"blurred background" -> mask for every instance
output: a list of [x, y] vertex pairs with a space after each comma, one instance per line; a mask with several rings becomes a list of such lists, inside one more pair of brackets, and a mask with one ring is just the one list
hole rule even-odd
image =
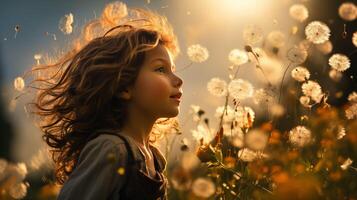
[[[348, 94], [356, 90], [356, 69], [357, 57], [356, 48], [351, 41], [352, 35], [357, 30], [356, 21], [345, 22], [338, 14], [338, 7], [345, 1], [335, 0], [214, 0], [124, 0], [128, 7], [148, 8], [166, 16], [173, 27], [179, 41], [181, 52], [176, 61], [177, 69], [183, 68], [191, 62], [186, 53], [187, 48], [194, 44], [199, 44], [207, 48], [209, 52], [209, 58], [204, 63], [195, 63], [190, 67], [177, 73], [184, 81], [183, 88], [184, 92], [180, 109], [179, 121], [183, 123], [181, 139], [185, 137], [189, 141], [193, 140], [191, 130], [195, 128], [195, 122], [191, 120], [191, 105], [198, 105], [207, 113], [207, 117], [215, 129], [218, 121], [214, 116], [216, 108], [224, 103], [224, 99], [211, 96], [207, 90], [207, 83], [213, 76], [228, 80], [228, 68], [230, 64], [227, 56], [232, 49], [244, 49], [242, 31], [248, 26], [253, 24], [262, 28], [264, 37], [268, 35], [271, 31], [278, 30], [286, 34], [286, 43], [283, 52], [292, 45], [297, 44], [305, 38], [304, 27], [311, 21], [317, 20], [325, 22], [331, 30], [330, 40], [333, 41], [333, 49], [326, 54], [320, 53], [308, 58], [304, 65], [310, 67], [311, 79], [316, 80], [322, 85], [324, 91], [329, 91], [329, 103], [338, 107], [346, 104]], [[66, 48], [80, 31], [86, 21], [99, 17], [105, 5], [113, 1], [78, 0], [66, 1], [53, 0], [49, 1], [34, 0], [30, 1], [2, 0], [0, 10], [0, 141], [0, 158], [12, 163], [22, 162], [30, 165], [39, 154], [44, 145], [41, 139], [41, 133], [26, 113], [24, 109], [24, 104], [28, 99], [26, 94], [15, 103], [12, 99], [20, 93], [14, 89], [14, 79], [36, 64], [35, 54], [54, 54]], [[349, 56], [352, 66], [346, 71], [338, 82], [332, 80], [329, 76], [328, 56], [334, 53], [342, 53]], [[36, 199], [39, 191], [51, 178], [50, 172], [37, 171], [28, 174], [26, 179], [30, 186], [27, 193], [27, 199]], [[247, 64], [239, 70], [239, 77], [248, 80], [257, 88], [264, 87], [265, 83], [254, 67]], [[288, 15], [290, 6], [297, 3], [305, 4], [309, 11], [308, 20], [299, 23]], [[59, 22], [62, 17], [70, 13], [74, 14], [73, 33], [67, 35], [59, 30]], [[291, 127], [293, 116], [286, 116], [280, 128]], [[252, 107], [259, 114], [258, 106], [249, 101], [241, 103]], [[298, 28], [297, 33], [291, 37], [289, 35], [293, 26]], [[281, 72], [279, 76], [272, 74], [268, 75], [273, 79], [281, 80]], [[180, 143], [176, 143], [172, 149], [179, 149]], [[173, 155], [181, 153], [173, 151]], [[285, 65], [286, 61], [280, 63]]]

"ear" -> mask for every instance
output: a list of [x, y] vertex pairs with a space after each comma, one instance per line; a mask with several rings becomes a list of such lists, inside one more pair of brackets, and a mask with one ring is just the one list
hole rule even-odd
[[119, 92], [121, 93], [117, 96], [120, 98], [126, 100], [130, 100], [132, 95], [131, 96], [131, 91], [127, 89], [123, 90], [125, 91]]

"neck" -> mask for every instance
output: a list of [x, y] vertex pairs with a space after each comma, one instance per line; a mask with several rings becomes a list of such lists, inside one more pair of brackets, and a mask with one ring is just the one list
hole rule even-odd
[[143, 147], [148, 147], [149, 145], [149, 137], [153, 126], [157, 119], [153, 117], [148, 115], [144, 112], [135, 108], [130, 108], [128, 111], [128, 117], [126, 122], [122, 130], [124, 133], [132, 137], [138, 144], [143, 145]]

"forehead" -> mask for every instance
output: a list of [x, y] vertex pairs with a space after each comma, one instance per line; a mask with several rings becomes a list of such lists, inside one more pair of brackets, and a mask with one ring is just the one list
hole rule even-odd
[[172, 56], [170, 52], [166, 47], [162, 45], [159, 45], [154, 48], [146, 52], [146, 59], [145, 59], [147, 63], [151, 63], [155, 61], [159, 61], [160, 59], [162, 60], [160, 61], [165, 60], [170, 64], [172, 64]]

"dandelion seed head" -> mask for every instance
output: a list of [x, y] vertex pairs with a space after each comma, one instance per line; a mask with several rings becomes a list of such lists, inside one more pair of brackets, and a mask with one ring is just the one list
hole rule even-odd
[[299, 99], [300, 103], [305, 107], [310, 107], [310, 98], [306, 96], [301, 96]]
[[296, 127], [291, 130], [290, 129], [289, 136], [289, 140], [294, 146], [299, 147], [303, 147], [310, 143], [312, 139], [311, 136], [311, 131], [305, 127], [303, 126], [296, 126]]
[[302, 87], [302, 91], [305, 96], [309, 97], [316, 102], [320, 102], [321, 99], [323, 95], [322, 92], [321, 87], [317, 82], [309, 80], [308, 82], [303, 83], [301, 87]]
[[23, 90], [25, 86], [25, 82], [23, 78], [22, 77], [18, 77], [14, 79], [14, 88], [19, 91], [23, 91]]
[[280, 48], [284, 46], [285, 44], [285, 34], [280, 31], [273, 31], [269, 33], [266, 39], [267, 39], [267, 43], [273, 47]]
[[253, 123], [255, 118], [255, 114], [254, 110], [250, 107], [246, 106], [237, 106], [234, 113], [234, 122], [236, 122], [237, 123], [239, 127], [244, 128], [251, 127]]
[[207, 60], [209, 56], [209, 52], [208, 52], [207, 48], [204, 47], [198, 44], [194, 44], [194, 45], [189, 46], [187, 50], [187, 54], [190, 60], [193, 62], [201, 63]]
[[266, 146], [268, 141], [268, 137], [266, 133], [258, 129], [251, 129], [245, 136], [245, 145], [249, 148], [253, 150], [258, 151], [264, 150]]
[[226, 81], [218, 78], [213, 78], [208, 82], [207, 87], [207, 88], [210, 93], [215, 96], [221, 97], [226, 95], [227, 93], [227, 85]]
[[74, 17], [72, 13], [70, 13], [65, 15], [60, 19], [59, 24], [58, 26], [61, 31], [66, 35], [71, 34], [73, 30], [73, 29], [72, 25], [74, 21]]
[[347, 21], [352, 21], [356, 19], [357, 15], [357, 8], [354, 3], [350, 2], [343, 2], [338, 9], [338, 13], [341, 18]]
[[240, 65], [244, 64], [248, 62], [248, 56], [246, 52], [238, 49], [235, 49], [231, 50], [228, 56], [229, 61], [235, 65], [239, 66]]
[[300, 22], [302, 22], [306, 20], [308, 18], [309, 14], [308, 9], [302, 4], [295, 4], [291, 6], [289, 10], [289, 13], [292, 18]]
[[12, 198], [17, 199], [21, 199], [25, 197], [27, 193], [27, 185], [24, 183], [16, 183], [16, 184], [11, 187], [10, 186], [9, 193], [9, 194]]
[[296, 81], [303, 82], [309, 79], [310, 77], [310, 73], [307, 68], [301, 66], [297, 66], [299, 67], [294, 68], [291, 72], [292, 79], [293, 77]]
[[356, 118], [357, 116], [357, 103], [354, 103], [348, 107], [345, 111], [345, 114], [346, 118], [351, 120]]
[[245, 99], [253, 96], [254, 90], [253, 85], [249, 82], [242, 79], [233, 79], [229, 84], [228, 89], [230, 96], [231, 96], [236, 99]]
[[349, 101], [353, 103], [357, 103], [357, 92], [354, 91], [352, 92], [348, 95], [348, 101]]
[[289, 50], [287, 54], [287, 56], [288, 60], [289, 60], [293, 63], [298, 64], [302, 64], [307, 58], [308, 54], [306, 50], [295, 46], [296, 47], [294, 47], [290, 49]]
[[197, 141], [201, 141], [199, 140], [203, 139], [203, 142], [207, 144], [208, 143], [213, 139], [214, 135], [214, 133], [212, 129], [211, 130], [209, 129], [205, 126], [201, 124], [199, 124], [196, 130], [191, 130], [192, 135], [196, 140]]
[[243, 31], [243, 37], [244, 41], [248, 44], [255, 44], [261, 41], [263, 37], [263, 32], [261, 28], [255, 25], [250, 25], [246, 27], [245, 28]]
[[329, 59], [329, 65], [334, 69], [340, 72], [342, 72], [349, 68], [351, 64], [349, 58], [346, 56], [342, 54], [333, 54]]
[[328, 26], [324, 23], [319, 21], [312, 21], [314, 22], [310, 22], [305, 28], [305, 32], [306, 38], [310, 41], [315, 44], [320, 44], [325, 42], [329, 40], [330, 34], [330, 30]]
[[208, 198], [214, 194], [216, 190], [216, 186], [215, 185], [210, 179], [206, 178], [197, 178], [192, 184], [192, 191], [197, 197], [204, 198]]

